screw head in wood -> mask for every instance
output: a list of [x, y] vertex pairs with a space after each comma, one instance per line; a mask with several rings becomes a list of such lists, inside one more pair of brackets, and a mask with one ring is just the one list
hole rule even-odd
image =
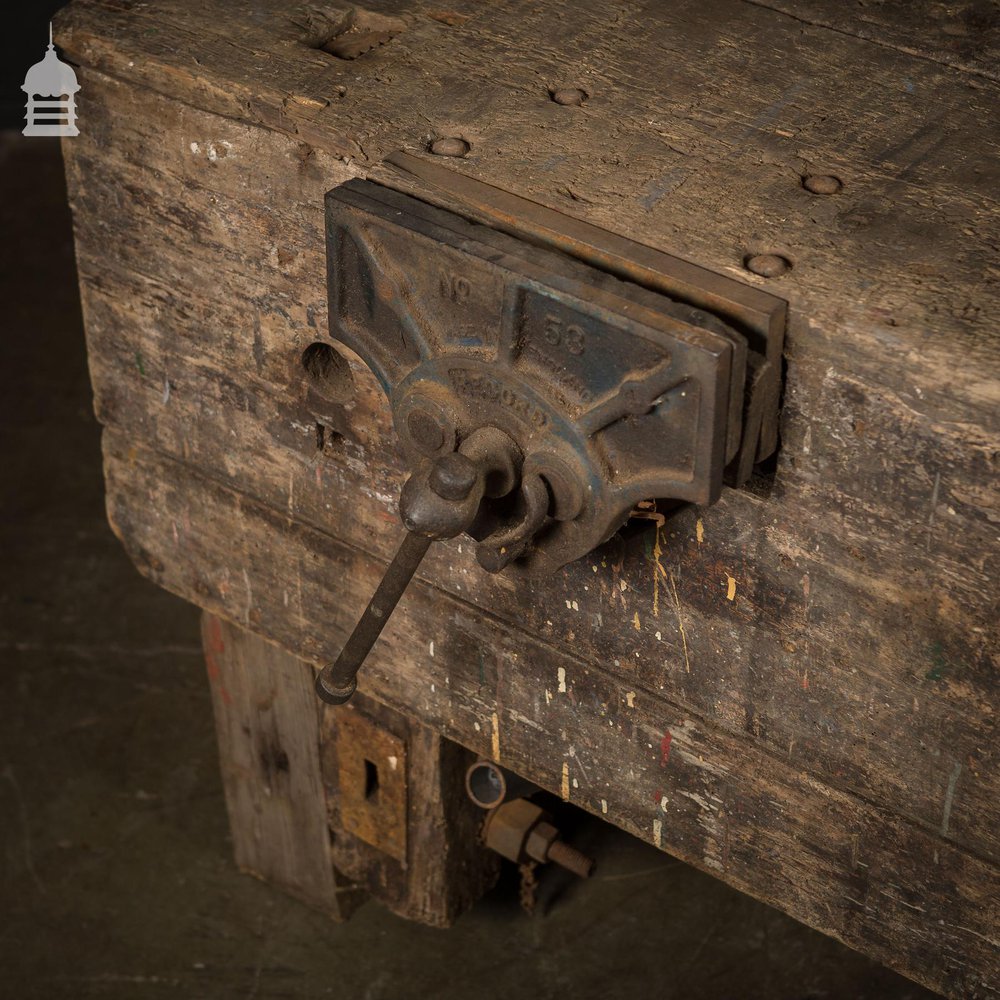
[[805, 176], [802, 181], [803, 187], [810, 192], [819, 195], [830, 195], [838, 193], [843, 187], [842, 181], [835, 176], [831, 175], [816, 174]]
[[748, 257], [744, 263], [745, 268], [752, 273], [765, 278], [771, 278], [783, 275], [792, 267], [791, 262], [786, 258], [776, 254], [759, 254]]
[[458, 137], [441, 137], [433, 141], [430, 145], [429, 149], [432, 154], [441, 156], [462, 157], [466, 156], [471, 148], [468, 142]]
[[551, 92], [551, 98], [555, 103], [565, 106], [579, 106], [583, 104], [589, 95], [584, 90], [577, 88], [560, 88]]

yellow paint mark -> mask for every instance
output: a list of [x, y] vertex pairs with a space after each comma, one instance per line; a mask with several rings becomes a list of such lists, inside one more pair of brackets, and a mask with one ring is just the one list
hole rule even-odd
[[660, 561], [662, 550], [660, 544], [660, 530], [658, 526], [655, 531], [655, 538], [653, 550], [653, 569], [654, 581], [653, 610], [654, 618], [658, 618], [659, 602], [659, 585], [660, 577], [665, 575], [663, 567]]
[[635, 691], [630, 691], [626, 693], [626, 703], [629, 708], [635, 708]]
[[499, 763], [501, 758], [500, 753], [500, 743], [499, 720], [498, 713], [494, 712], [492, 715], [492, 752], [494, 762]]
[[570, 801], [569, 767], [568, 761], [564, 761], [562, 767], [561, 796], [564, 801]]
[[677, 618], [679, 630], [682, 641], [682, 646], [685, 662], [686, 672], [690, 673], [690, 664], [685, 632], [681, 612], [681, 608], [674, 578], [671, 571], [669, 577]]
[[704, 537], [704, 528], [703, 521], [699, 518], [696, 522], [696, 539], [699, 546], [703, 543]]
[[601, 809], [603, 814], [607, 814], [608, 810], [608, 805], [607, 800], [601, 799]]
[[558, 693], [567, 693], [566, 674], [566, 669], [563, 667], [559, 667], [557, 671], [558, 689]]
[[633, 624], [636, 631], [641, 631], [641, 626], [639, 617], [638, 612], [634, 612]]
[[551, 692], [547, 688], [544, 693], [545, 694], [546, 704], [551, 703], [553, 696]]
[[734, 577], [726, 573], [727, 581], [727, 600], [733, 601], [736, 595], [737, 583]]
[[665, 812], [667, 808], [669, 799], [666, 795], [662, 795], [660, 802], [660, 806], [661, 810]]
[[654, 819], [652, 824], [653, 828], [653, 837], [654, 845], [658, 848], [662, 848], [662, 821], [658, 819]]

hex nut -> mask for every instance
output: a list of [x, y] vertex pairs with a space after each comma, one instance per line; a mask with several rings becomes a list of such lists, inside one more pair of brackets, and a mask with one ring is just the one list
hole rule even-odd
[[524, 845], [524, 853], [534, 860], [543, 863], [548, 861], [549, 850], [551, 846], [559, 837], [559, 832], [555, 826], [543, 820], [537, 823], [529, 832]]

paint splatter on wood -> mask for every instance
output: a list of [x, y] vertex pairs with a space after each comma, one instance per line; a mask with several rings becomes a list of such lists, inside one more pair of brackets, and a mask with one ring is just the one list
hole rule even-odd
[[670, 731], [666, 731], [661, 740], [660, 749], [661, 753], [660, 758], [660, 767], [666, 767], [669, 761], [669, 757], [672, 740], [672, 735]]

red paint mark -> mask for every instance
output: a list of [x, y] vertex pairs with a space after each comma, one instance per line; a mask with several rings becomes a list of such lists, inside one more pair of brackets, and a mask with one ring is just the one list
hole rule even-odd
[[662, 738], [660, 746], [661, 752], [660, 766], [664, 767], [668, 764], [669, 758], [670, 748], [672, 740], [672, 735], [668, 730]]
[[220, 695], [224, 703], [228, 705], [232, 703], [232, 698], [221, 679], [221, 672], [213, 654], [224, 652], [225, 646], [222, 636], [220, 621], [213, 616], [209, 620], [204, 652], [207, 674], [212, 684], [218, 687]]
[[801, 685], [803, 690], [808, 690], [809, 686], [808, 675], [804, 673], [802, 678]]
[[653, 799], [654, 803], [658, 806], [661, 801], [663, 796], [662, 789], [658, 789], [654, 795]]
[[232, 698], [221, 679], [221, 673], [217, 664], [214, 658], [213, 651], [209, 648], [205, 648], [205, 654], [206, 670], [211, 683], [218, 687], [220, 695], [224, 703], [228, 705], [232, 703]]
[[208, 637], [211, 649], [216, 652], [222, 652], [226, 649], [222, 636], [220, 620], [213, 616], [209, 618]]

